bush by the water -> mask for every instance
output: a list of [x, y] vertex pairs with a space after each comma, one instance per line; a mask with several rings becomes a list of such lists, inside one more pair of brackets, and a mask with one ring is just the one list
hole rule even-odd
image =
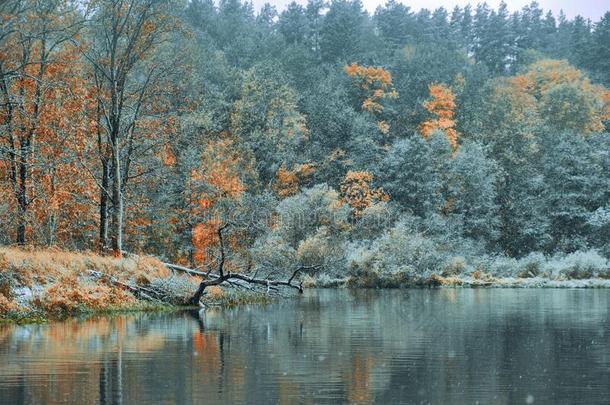
[[296, 267], [319, 265], [307, 278], [306, 283], [313, 286], [331, 286], [342, 285], [338, 280], [346, 280], [347, 285], [357, 287], [396, 287], [414, 285], [459, 285], [463, 279], [472, 279], [482, 283], [490, 283], [500, 278], [561, 280], [604, 279], [610, 277], [610, 263], [598, 250], [593, 249], [564, 253], [560, 251], [548, 254], [535, 251], [521, 257], [511, 257], [501, 252], [489, 253], [497, 250], [487, 242], [462, 236], [464, 223], [459, 217], [436, 215], [424, 217], [401, 213], [395, 204], [384, 202], [373, 203], [356, 218], [342, 202], [341, 195], [327, 186], [316, 186], [283, 201], [277, 206], [277, 214], [282, 220], [273, 228], [259, 237], [250, 251], [261, 269], [270, 270], [280, 273]]

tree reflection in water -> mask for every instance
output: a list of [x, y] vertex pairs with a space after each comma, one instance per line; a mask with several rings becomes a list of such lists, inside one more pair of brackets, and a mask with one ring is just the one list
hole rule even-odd
[[116, 404], [140, 402], [153, 403], [405, 403], [418, 402], [443, 403], [523, 403], [528, 398], [537, 402], [572, 402], [603, 403], [610, 394], [610, 344], [608, 340], [610, 292], [603, 290], [403, 290], [395, 291], [309, 291], [304, 297], [263, 307], [247, 307], [166, 314], [141, 314], [73, 320], [45, 325], [9, 326], [0, 327], [0, 404], [57, 404], [61, 403]]

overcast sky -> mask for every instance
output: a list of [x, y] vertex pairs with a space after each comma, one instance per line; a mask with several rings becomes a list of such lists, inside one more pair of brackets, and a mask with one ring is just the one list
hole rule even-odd
[[[610, 10], [610, 0], [537, 0], [541, 7], [546, 11], [550, 9], [556, 16], [562, 8], [566, 14], [570, 19], [579, 14], [594, 21], [598, 21], [605, 12]], [[456, 5], [477, 4], [478, 0], [473, 1], [463, 0], [401, 0], [402, 3], [408, 5], [413, 10], [418, 10], [422, 8], [434, 9], [442, 6], [450, 10]], [[273, 5], [280, 11], [293, 0], [253, 0], [254, 4], [257, 9], [265, 3], [268, 2]], [[508, 6], [509, 10], [514, 11], [519, 9], [525, 5], [531, 3], [531, 0], [505, 0]], [[361, 0], [368, 11], [372, 13], [380, 5], [384, 4], [387, 0]], [[501, 0], [487, 0], [487, 3], [494, 8], [497, 8]], [[296, 0], [302, 4], [306, 4], [308, 0]]]

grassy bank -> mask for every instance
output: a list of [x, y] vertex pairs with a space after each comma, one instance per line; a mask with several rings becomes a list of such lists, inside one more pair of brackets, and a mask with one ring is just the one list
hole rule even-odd
[[[99, 255], [89, 252], [73, 252], [51, 249], [25, 249], [10, 247], [0, 247], [0, 322], [43, 322], [49, 319], [61, 319], [71, 316], [106, 313], [117, 313], [135, 311], [158, 311], [175, 310], [193, 294], [199, 283], [198, 278], [183, 274], [175, 274], [156, 258], [140, 256], [117, 258]], [[229, 306], [251, 303], [264, 303], [270, 300], [263, 294], [227, 290], [219, 287], [210, 287], [203, 300], [206, 304]], [[165, 292], [165, 301], [146, 299], [130, 289], [129, 286], [139, 286]]]
[[150, 285], [173, 276], [170, 271], [157, 259], [148, 257], [117, 258], [97, 255], [89, 252], [70, 252], [52, 249], [25, 249], [9, 247], [0, 247], [0, 317], [5, 321], [37, 321], [91, 313], [143, 310], [162, 310], [168, 305], [158, 302], [148, 302], [137, 298], [134, 293], [117, 283], [128, 285]]

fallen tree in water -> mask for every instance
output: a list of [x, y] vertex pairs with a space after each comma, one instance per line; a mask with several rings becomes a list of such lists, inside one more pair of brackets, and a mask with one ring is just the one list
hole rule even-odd
[[[223, 231], [232, 224], [228, 223], [218, 228], [217, 232], [219, 241], [220, 254], [220, 258], [216, 274], [199, 272], [173, 265], [167, 264], [169, 268], [176, 270], [184, 271], [192, 275], [197, 274], [205, 277], [201, 282], [197, 290], [191, 299], [189, 304], [198, 305], [206, 289], [211, 286], [216, 286], [225, 283], [231, 283], [237, 281], [267, 287], [267, 293], [271, 292], [272, 287], [282, 286], [295, 289], [302, 293], [303, 289], [302, 282], [295, 283], [299, 274], [304, 271], [317, 269], [321, 266], [302, 266], [295, 269], [287, 280], [279, 280], [264, 278], [258, 278], [241, 273], [231, 272], [225, 272], [224, 268], [226, 257], [223, 235]], [[247, 269], [248, 273], [251, 269], [251, 262]]]
[[[215, 272], [211, 268], [206, 272], [180, 265], [166, 262], [161, 263], [172, 271], [183, 273], [188, 275], [203, 278], [191, 298], [181, 304], [188, 305], [199, 305], [208, 287], [224, 285], [246, 290], [253, 291], [252, 286], [258, 286], [263, 287], [266, 294], [279, 293], [278, 287], [284, 287], [297, 290], [299, 293], [303, 293], [303, 283], [299, 276], [305, 272], [317, 271], [323, 267], [320, 265], [304, 266], [300, 266], [291, 271], [289, 277], [284, 280], [267, 278], [260, 278], [255, 275], [249, 275], [252, 269], [252, 264], [250, 261], [244, 272], [233, 272], [225, 270], [226, 256], [223, 232], [232, 224], [228, 223], [218, 228], [217, 233], [219, 242], [220, 256], [217, 268]], [[136, 285], [128, 285], [123, 287], [142, 296], [146, 299], [159, 299], [163, 300], [164, 291], [156, 291]], [[128, 252], [123, 252], [126, 257], [138, 256]]]

